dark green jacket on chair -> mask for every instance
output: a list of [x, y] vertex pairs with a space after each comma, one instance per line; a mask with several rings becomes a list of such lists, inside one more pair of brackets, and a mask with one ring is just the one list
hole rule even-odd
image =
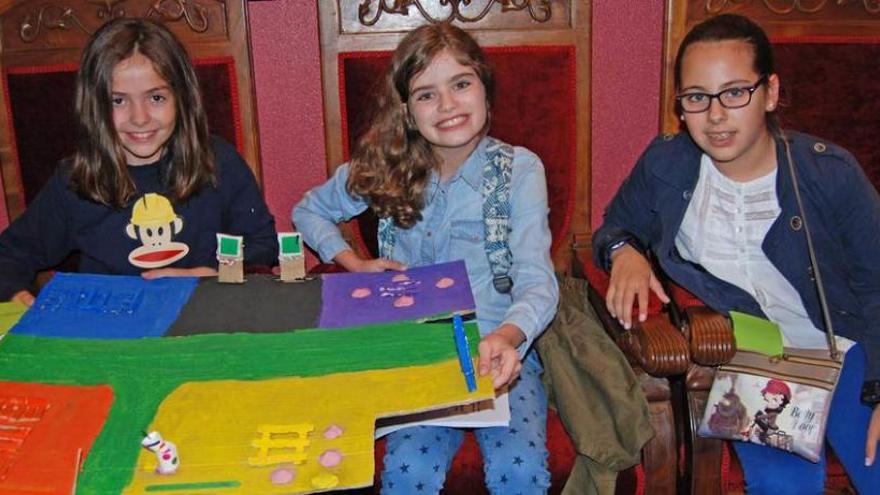
[[551, 400], [555, 405], [578, 454], [574, 467], [564, 490], [563, 494], [614, 494], [617, 472], [639, 463], [641, 448], [654, 434], [650, 422], [648, 405], [640, 385], [624, 355], [605, 331], [587, 300], [587, 282], [582, 280], [559, 275], [560, 301], [558, 314], [536, 344], [545, 368], [544, 377]]

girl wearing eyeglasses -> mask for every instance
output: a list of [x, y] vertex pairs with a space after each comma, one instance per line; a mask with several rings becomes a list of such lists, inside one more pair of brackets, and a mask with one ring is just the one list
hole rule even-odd
[[[650, 249], [667, 276], [724, 315], [733, 310], [768, 318], [780, 325], [786, 347], [827, 348], [825, 328], [804, 234], [804, 221], [796, 202], [785, 150], [787, 140], [821, 270], [839, 350], [848, 350], [831, 408], [826, 436], [859, 493], [880, 493], [880, 469], [874, 459], [880, 432], [880, 278], [880, 198], [852, 154], [834, 145], [794, 131], [783, 134], [776, 121], [780, 83], [774, 68], [771, 45], [761, 27], [741, 15], [721, 15], [695, 26], [682, 42], [675, 63], [676, 104], [687, 133], [659, 138], [649, 145], [606, 211], [604, 222], [593, 238], [597, 264], [611, 272], [606, 307], [626, 328], [646, 318], [649, 293], [669, 301], [644, 253]], [[748, 493], [822, 493], [825, 479], [825, 457], [817, 464], [788, 452], [745, 442], [732, 442], [744, 469]]]

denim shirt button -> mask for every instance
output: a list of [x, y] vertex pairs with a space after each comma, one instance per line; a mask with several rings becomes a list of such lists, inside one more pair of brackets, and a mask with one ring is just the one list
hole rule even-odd
[[683, 199], [688, 200], [690, 200], [692, 196], [692, 191], [688, 190], [687, 190], [683, 192]]

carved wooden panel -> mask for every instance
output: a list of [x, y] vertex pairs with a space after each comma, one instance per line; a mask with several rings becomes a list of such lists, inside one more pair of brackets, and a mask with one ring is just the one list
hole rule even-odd
[[405, 31], [427, 22], [452, 21], [482, 29], [507, 29], [528, 27], [541, 30], [570, 27], [572, 23], [570, 2], [557, 0], [450, 0], [443, 2], [432, 0], [361, 0], [356, 2], [348, 0], [336, 0], [337, 8], [340, 13], [340, 33], [367, 33]]
[[0, 99], [0, 139], [0, 168], [3, 174], [4, 193], [10, 217], [15, 218], [25, 208], [25, 197], [21, 169], [30, 165], [20, 163], [13, 130], [9, 127], [14, 120], [10, 114], [8, 79], [11, 74], [68, 72], [76, 70], [82, 48], [92, 33], [110, 19], [124, 16], [151, 18], [165, 23], [185, 44], [191, 57], [206, 64], [224, 64], [232, 60], [230, 74], [236, 97], [232, 104], [238, 112], [236, 121], [227, 124], [236, 127], [238, 137], [236, 145], [259, 179], [259, 147], [253, 79], [247, 28], [246, 0], [0, 0], [0, 67], [5, 98]]
[[15, 2], [3, 15], [2, 22], [4, 52], [51, 48], [58, 49], [67, 48], [78, 50], [83, 46], [89, 35], [108, 20], [117, 17], [139, 17], [163, 20], [180, 38], [196, 40], [200, 43], [212, 40], [224, 40], [229, 39], [224, 4], [216, 0], [164, 0], [154, 1], [120, 0], [89, 1], [85, 2], [69, 0], [49, 0], [44, 2], [36, 1]]

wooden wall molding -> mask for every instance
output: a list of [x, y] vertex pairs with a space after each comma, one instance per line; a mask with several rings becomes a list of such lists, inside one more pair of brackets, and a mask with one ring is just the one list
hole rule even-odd
[[[795, 13], [808, 14], [821, 14], [834, 9], [842, 10], [860, 6], [867, 13], [873, 15], [880, 14], [880, 0], [761, 0], [764, 9], [776, 15], [786, 15]], [[718, 14], [734, 9], [742, 4], [751, 3], [759, 3], [752, 0], [705, 0], [705, 12], [712, 14]]]
[[[374, 26], [383, 14], [409, 16], [412, 10], [419, 13], [423, 19], [431, 22], [458, 21], [464, 23], [475, 23], [485, 18], [496, 4], [500, 6], [500, 13], [526, 11], [533, 21], [541, 23], [546, 22], [552, 17], [552, 6], [550, 0], [483, 0], [482, 5], [467, 9], [471, 4], [471, 0], [449, 0], [443, 5], [432, 5], [423, 0], [374, 0], [364, 0], [358, 7], [358, 20], [365, 26]], [[436, 15], [439, 9], [440, 15]]]
[[4, 52], [33, 49], [34, 44], [39, 44], [39, 49], [72, 47], [79, 48], [92, 33], [109, 20], [120, 17], [139, 17], [160, 20], [173, 28], [180, 37], [188, 33], [202, 35], [205, 39], [224, 40], [229, 39], [225, 0], [56, 0], [44, 2], [6, 2], [0, 6], [3, 18], [3, 30]]

